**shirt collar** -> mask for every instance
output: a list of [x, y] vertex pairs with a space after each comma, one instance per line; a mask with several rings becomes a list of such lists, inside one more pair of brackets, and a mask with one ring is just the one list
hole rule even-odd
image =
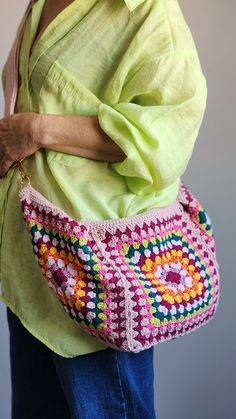
[[[129, 10], [132, 11], [139, 5], [145, 1], [146, 0], [124, 0], [125, 3]], [[35, 3], [39, 0], [31, 0], [31, 3]]]
[[126, 5], [130, 11], [132, 11], [139, 5], [145, 1], [146, 0], [124, 0], [126, 4]]

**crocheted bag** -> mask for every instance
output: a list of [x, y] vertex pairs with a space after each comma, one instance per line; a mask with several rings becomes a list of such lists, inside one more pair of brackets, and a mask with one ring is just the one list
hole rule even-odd
[[178, 199], [170, 206], [151, 209], [137, 215], [124, 218], [91, 222], [81, 222], [74, 219], [50, 202], [31, 186], [29, 178], [25, 172], [21, 160], [18, 165], [21, 176], [21, 187], [19, 193], [25, 224], [30, 235], [34, 253], [42, 273], [48, 284], [70, 317], [86, 332], [94, 336], [111, 347], [123, 351], [138, 352], [158, 343], [181, 336], [194, 330], [206, 323], [213, 317], [219, 302], [219, 272], [212, 226], [208, 215], [199, 202], [181, 181]]

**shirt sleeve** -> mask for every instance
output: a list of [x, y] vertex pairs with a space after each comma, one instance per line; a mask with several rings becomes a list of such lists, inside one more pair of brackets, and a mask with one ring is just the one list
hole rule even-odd
[[111, 163], [115, 171], [126, 178], [129, 189], [136, 194], [148, 194], [166, 188], [184, 173], [191, 156], [199, 131], [205, 111], [207, 95], [207, 83], [200, 64], [198, 54], [185, 52], [176, 54], [172, 51], [163, 57], [157, 59], [154, 54], [136, 65], [134, 69], [129, 72], [121, 93], [119, 103], [112, 105], [101, 103], [98, 110], [98, 121], [104, 132], [122, 149], [126, 156], [123, 161]]

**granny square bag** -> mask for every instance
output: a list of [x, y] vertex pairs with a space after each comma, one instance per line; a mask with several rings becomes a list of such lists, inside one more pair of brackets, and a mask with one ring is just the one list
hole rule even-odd
[[134, 216], [110, 220], [83, 222], [74, 219], [50, 202], [46, 198], [33, 188], [20, 161], [18, 164], [22, 179], [19, 195], [25, 223], [37, 262], [48, 285], [55, 294], [70, 317], [86, 332], [94, 336], [111, 347], [124, 351], [138, 352], [160, 342], [181, 336], [194, 330], [206, 323], [212, 318], [217, 308], [219, 297], [219, 273], [212, 227], [208, 214], [186, 186], [181, 181], [178, 199], [171, 206], [152, 209]]

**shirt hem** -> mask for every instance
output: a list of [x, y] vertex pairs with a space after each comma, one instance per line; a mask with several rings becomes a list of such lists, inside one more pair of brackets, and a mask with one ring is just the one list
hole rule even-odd
[[41, 342], [47, 347], [55, 353], [63, 357], [68, 358], [72, 358], [78, 356], [100, 351], [101, 350], [105, 350], [108, 348], [101, 348], [86, 352], [79, 353], [76, 355], [68, 355], [68, 353], [62, 352], [59, 350], [55, 350], [55, 348], [47, 341], [40, 335], [31, 329], [31, 328], [25, 320], [21, 313], [17, 313], [9, 301], [6, 300], [1, 294], [0, 296], [0, 301], [2, 301], [5, 305], [9, 307], [12, 312], [19, 318], [23, 326], [37, 339]]

